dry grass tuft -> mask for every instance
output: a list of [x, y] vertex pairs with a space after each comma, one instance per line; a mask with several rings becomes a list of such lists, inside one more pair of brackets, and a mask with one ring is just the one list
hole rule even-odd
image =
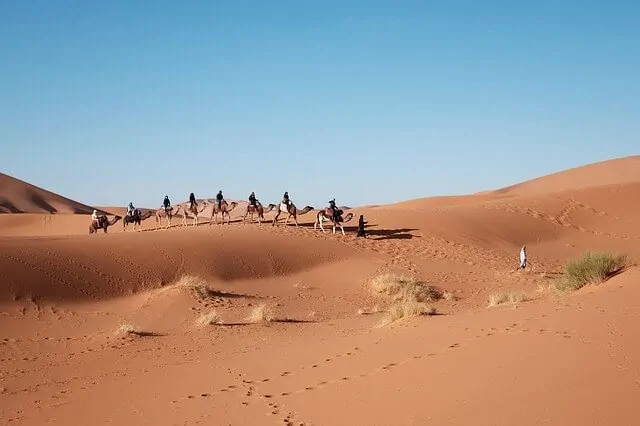
[[[393, 274], [385, 274], [374, 278], [371, 282], [371, 288], [374, 294], [384, 296], [391, 296], [394, 300], [387, 308], [383, 310], [384, 314], [379, 324], [380, 327], [385, 326], [402, 319], [426, 315], [435, 315], [438, 311], [434, 308], [429, 306], [424, 302], [431, 302], [445, 298], [449, 300], [453, 298], [453, 294], [441, 291], [414, 278]], [[361, 310], [358, 314], [365, 314], [383, 311], [377, 305], [372, 312], [368, 310]]]
[[248, 321], [252, 323], [267, 323], [273, 321], [275, 317], [275, 313], [273, 307], [263, 303], [254, 308], [253, 308], [251, 312], [247, 318]]
[[129, 323], [122, 323], [119, 327], [115, 332], [116, 335], [132, 335], [143, 336], [147, 334], [148, 333], [143, 332], [139, 327]]
[[571, 261], [566, 264], [563, 277], [555, 281], [555, 287], [558, 292], [565, 293], [577, 290], [587, 285], [594, 284], [600, 284], [621, 271], [628, 265], [628, 260], [626, 255], [597, 252], [585, 252], [582, 257]]
[[434, 307], [430, 307], [425, 304], [414, 299], [405, 299], [396, 301], [389, 306], [378, 325], [378, 326], [382, 327], [403, 319], [428, 315], [435, 315], [438, 310]]
[[170, 288], [188, 292], [192, 292], [196, 297], [201, 298], [206, 298], [210, 295], [210, 291], [209, 287], [208, 282], [201, 278], [196, 276], [190, 275], [182, 275], [176, 282], [170, 286], [164, 288]]
[[528, 296], [525, 292], [519, 291], [503, 291], [491, 294], [489, 298], [489, 306], [492, 307], [507, 303], [512, 304], [523, 302], [529, 300]]
[[395, 300], [414, 299], [421, 302], [429, 302], [438, 300], [443, 298], [446, 293], [424, 283], [412, 277], [408, 277], [394, 274], [384, 274], [374, 278], [371, 282], [371, 288], [374, 294], [392, 296]]
[[221, 316], [218, 311], [214, 309], [207, 313], [200, 316], [196, 321], [197, 324], [201, 326], [212, 325], [223, 325], [223, 321]]

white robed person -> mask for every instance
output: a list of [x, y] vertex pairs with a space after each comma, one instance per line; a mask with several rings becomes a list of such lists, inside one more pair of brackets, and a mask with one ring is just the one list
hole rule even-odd
[[523, 271], [526, 267], [527, 259], [527, 255], [526, 246], [522, 246], [521, 250], [520, 251], [520, 264], [519, 269], [523, 269]]

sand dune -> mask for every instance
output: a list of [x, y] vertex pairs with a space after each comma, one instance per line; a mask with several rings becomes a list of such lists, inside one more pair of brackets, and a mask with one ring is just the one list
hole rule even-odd
[[[638, 156], [565, 171], [499, 190], [466, 196], [430, 198], [354, 209], [355, 219], [346, 226], [347, 236], [314, 230], [315, 211], [299, 217], [300, 226], [271, 226], [272, 211], [262, 225], [241, 222], [247, 203], [235, 207], [231, 225], [209, 225], [210, 210], [201, 212], [199, 226], [183, 228], [177, 216], [169, 229], [155, 230], [155, 217], [142, 222], [145, 232], [124, 231], [120, 221], [106, 232], [87, 236], [87, 215], [32, 213], [0, 216], [0, 418], [12, 424], [257, 424], [331, 425], [446, 424], [635, 424], [635, 402], [640, 393], [638, 311], [637, 307], [640, 247]], [[627, 253], [631, 266], [605, 283], [558, 297], [549, 287], [561, 277], [564, 263], [588, 249]], [[441, 314], [405, 319], [381, 326], [393, 304], [393, 297], [373, 293], [370, 280], [388, 272], [412, 275], [433, 286], [433, 299], [426, 304]], [[497, 292], [524, 292], [520, 302], [488, 307], [488, 299]], [[526, 271], [517, 271], [519, 248], [527, 244], [530, 264]], [[354, 236], [359, 214], [368, 221], [366, 240]], [[27, 212], [31, 208], [17, 202], [19, 191], [12, 189], [12, 204]], [[111, 214], [124, 214], [124, 207], [102, 207]], [[266, 308], [271, 322], [254, 322]]]
[[91, 214], [93, 208], [54, 193], [35, 186], [7, 175], [0, 173], [0, 213], [64, 213]]

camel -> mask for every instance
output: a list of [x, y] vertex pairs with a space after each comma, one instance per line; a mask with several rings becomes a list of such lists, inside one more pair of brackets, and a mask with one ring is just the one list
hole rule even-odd
[[249, 204], [247, 206], [246, 212], [243, 218], [243, 223], [245, 223], [245, 220], [248, 214], [251, 214], [251, 221], [254, 222], [254, 213], [257, 213], [258, 217], [258, 223], [261, 225], [262, 220], [264, 220], [264, 214], [269, 212], [273, 210], [276, 206], [275, 204], [268, 204], [266, 211], [260, 202], [256, 200], [256, 206]]
[[219, 208], [217, 201], [213, 202], [211, 215], [210, 220], [210, 226], [215, 215], [215, 222], [217, 225], [217, 217], [218, 213], [222, 213], [222, 224], [224, 224], [224, 218], [226, 213], [228, 220], [228, 224], [230, 224], [230, 212], [239, 204], [235, 201], [228, 204], [226, 200], [223, 200]]
[[164, 207], [160, 207], [155, 213], [156, 221], [156, 230], [161, 224], [161, 218], [166, 216], [167, 220], [167, 224], [166, 229], [170, 228], [171, 224], [171, 220], [172, 216], [177, 215], [182, 205], [178, 205], [174, 212], [173, 210], [173, 206], [171, 206], [170, 210], [167, 212]]
[[314, 224], [314, 230], [316, 230], [318, 224], [323, 233], [326, 232], [321, 224], [325, 220], [331, 222], [333, 226], [333, 235], [336, 231], [336, 225], [338, 225], [342, 231], [342, 235], [345, 235], [344, 229], [342, 223], [345, 223], [349, 221], [354, 217], [353, 213], [349, 213], [343, 219], [342, 214], [344, 213], [342, 209], [338, 209], [338, 218], [337, 222], [333, 220], [333, 215], [331, 209], [327, 208], [319, 211], [316, 216], [316, 221]]
[[180, 205], [179, 206], [184, 212], [182, 219], [182, 226], [187, 226], [187, 219], [190, 214], [194, 217], [192, 225], [197, 227], [198, 221], [198, 215], [204, 211], [207, 207], [209, 203], [205, 199], [200, 205], [202, 208], [198, 210], [198, 206], [194, 205], [192, 207], [190, 201]]
[[89, 226], [89, 234], [97, 233], [99, 229], [103, 229], [106, 234], [108, 226], [114, 225], [114, 224], [123, 217], [116, 215], [110, 222], [105, 215], [101, 215], [97, 224], [92, 220]]
[[135, 209], [133, 216], [128, 215], [128, 214], [123, 217], [123, 231], [126, 231], [127, 226], [129, 223], [133, 223], [133, 228], [135, 232], [137, 225], [138, 230], [142, 230], [141, 222], [149, 218], [154, 215], [154, 212], [150, 211], [143, 213], [138, 209]]
[[287, 225], [289, 218], [293, 217], [296, 226], [299, 226], [296, 216], [305, 214], [313, 210], [313, 206], [306, 206], [303, 210], [298, 211], [296, 207], [291, 200], [288, 205], [282, 202], [278, 205], [278, 209], [272, 223], [272, 226], [276, 225], [278, 218], [281, 213], [287, 213], [288, 215], [285, 221], [285, 225]]

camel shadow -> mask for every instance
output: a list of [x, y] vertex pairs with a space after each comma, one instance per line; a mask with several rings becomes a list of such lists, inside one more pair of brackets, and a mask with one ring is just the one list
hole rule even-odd
[[248, 294], [233, 293], [221, 291], [213, 290], [209, 289], [207, 292], [207, 296], [210, 297], [216, 297], [234, 299], [240, 298], [253, 299], [261, 299], [259, 298], [261, 297]]
[[129, 334], [134, 335], [140, 337], [163, 337], [168, 335], [165, 333], [152, 332], [140, 331], [130, 331]]
[[365, 232], [367, 237], [371, 236], [373, 240], [407, 240], [415, 238], [421, 238], [420, 236], [411, 234], [414, 231], [418, 231], [418, 229], [412, 228], [383, 229], [368, 229], [366, 228], [378, 226], [376, 225], [365, 225]]

